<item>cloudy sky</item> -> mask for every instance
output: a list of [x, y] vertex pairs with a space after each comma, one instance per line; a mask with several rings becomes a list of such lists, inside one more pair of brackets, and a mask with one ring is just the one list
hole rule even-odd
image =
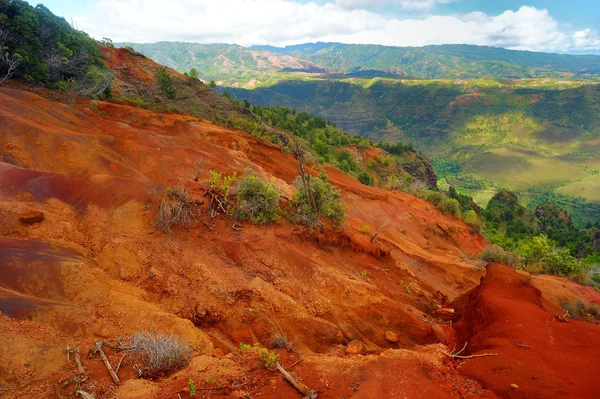
[[[266, 44], [281, 46], [306, 42], [327, 41], [405, 46], [419, 46], [431, 44], [463, 43], [538, 51], [600, 54], [600, 0], [312, 0], [86, 0], [72, 1], [62, 0], [45, 0], [44, 4], [53, 12], [75, 22], [79, 28], [96, 38], [109, 37], [115, 41], [144, 42], [169, 41], [184, 41], [208, 43], [236, 43], [241, 45]], [[40, 2], [29, 0], [33, 5]]]

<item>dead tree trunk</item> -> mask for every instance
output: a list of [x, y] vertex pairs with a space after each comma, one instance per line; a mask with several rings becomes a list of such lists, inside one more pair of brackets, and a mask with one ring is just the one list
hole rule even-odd
[[294, 141], [295, 145], [296, 152], [296, 156], [298, 160], [298, 170], [300, 174], [306, 194], [308, 203], [312, 208], [317, 215], [318, 211], [310, 185], [310, 175], [305, 172], [303, 163], [304, 163], [303, 155], [303, 151], [300, 145], [297, 141]]

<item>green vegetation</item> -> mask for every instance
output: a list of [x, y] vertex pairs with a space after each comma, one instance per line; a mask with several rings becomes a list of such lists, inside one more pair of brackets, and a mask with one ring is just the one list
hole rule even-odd
[[112, 78], [101, 59], [98, 44], [85, 33], [76, 30], [63, 19], [54, 15], [41, 4], [34, 8], [23, 0], [0, 0], [0, 81], [12, 77], [45, 84], [50, 87], [68, 90], [73, 93], [85, 96], [104, 96]]
[[188, 382], [189, 395], [191, 396], [195, 396], [196, 394], [196, 387], [194, 381], [190, 378]]
[[166, 68], [160, 66], [155, 73], [155, 77], [159, 86], [161, 93], [164, 98], [172, 100], [176, 98], [177, 94], [177, 90], [174, 86], [173, 81], [171, 77]]
[[203, 79], [214, 79], [226, 81], [231, 85], [235, 83], [242, 84], [252, 82], [259, 85], [270, 84], [287, 79], [292, 75], [297, 79], [323, 72], [333, 74], [337, 78], [368, 79], [381, 78], [446, 79], [479, 79], [486, 78], [499, 79], [554, 78], [563, 79], [573, 77], [592, 79], [600, 72], [600, 56], [577, 56], [506, 50], [499, 48], [465, 45], [451, 45], [416, 47], [397, 47], [374, 45], [358, 45], [334, 43], [320, 43], [302, 44], [280, 48], [269, 46], [256, 46], [245, 48], [237, 45], [160, 42], [149, 44], [123, 43], [132, 46], [157, 62], [185, 72], [194, 66], [203, 72]]
[[259, 358], [263, 361], [264, 367], [268, 369], [269, 368], [276, 364], [277, 361], [279, 357], [279, 354], [272, 352], [271, 352], [266, 348], [259, 348]]
[[340, 191], [330, 184], [325, 173], [320, 173], [318, 177], [314, 178], [307, 174], [304, 178], [298, 177], [296, 181], [297, 192], [292, 202], [294, 210], [291, 216], [296, 222], [309, 226], [313, 226], [321, 223], [321, 217], [327, 218], [331, 220], [335, 226], [340, 226], [345, 219], [346, 215], [345, 205], [341, 202], [340, 195]]
[[265, 368], [269, 368], [276, 364], [279, 357], [279, 354], [270, 351], [266, 348], [262, 347], [259, 343], [255, 343], [253, 346], [246, 344], [240, 342], [239, 346], [242, 351], [248, 351], [253, 350], [257, 353], [259, 358], [263, 363]]
[[237, 183], [236, 204], [235, 215], [243, 220], [251, 220], [257, 224], [261, 224], [275, 221], [279, 213], [279, 194], [277, 188], [272, 184], [254, 175], [246, 175]]
[[199, 76], [198, 72], [196, 68], [191, 68], [188, 75], [189, 75], [190, 78], [197, 79], [199, 78]]

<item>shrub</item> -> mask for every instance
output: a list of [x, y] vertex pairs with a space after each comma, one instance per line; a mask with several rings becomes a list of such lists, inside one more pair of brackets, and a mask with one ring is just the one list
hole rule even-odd
[[568, 249], [563, 248], [561, 249], [555, 249], [550, 251], [543, 256], [540, 261], [543, 266], [544, 272], [565, 276], [580, 273], [585, 270], [582, 262], [572, 256]]
[[236, 204], [236, 216], [245, 220], [251, 220], [255, 223], [259, 224], [276, 221], [279, 210], [279, 194], [276, 187], [272, 184], [263, 180], [256, 176], [252, 175], [247, 175], [242, 178], [237, 185]]
[[368, 173], [366, 172], [360, 172], [357, 176], [357, 178], [362, 184], [370, 186], [373, 186], [374, 180], [372, 176]]
[[522, 268], [522, 258], [518, 255], [512, 252], [506, 251], [500, 247], [496, 245], [487, 246], [483, 251], [478, 254], [478, 258], [488, 264], [491, 263], [501, 263], [505, 264], [514, 268]]
[[[340, 191], [330, 184], [325, 173], [320, 173], [317, 178], [312, 178], [307, 175], [309, 192], [308, 194], [302, 178], [298, 177], [296, 181], [297, 192], [291, 204], [295, 207], [295, 211], [292, 216], [295, 221], [309, 226], [313, 226], [319, 222], [321, 216], [332, 220], [335, 226], [340, 226], [346, 218], [345, 205], [341, 202], [340, 195]], [[315, 204], [311, 204], [310, 197]]]
[[427, 195], [426, 200], [431, 203], [436, 207], [442, 203], [445, 199], [445, 197], [443, 193], [438, 191], [432, 191]]
[[442, 213], [448, 214], [453, 216], [459, 219], [461, 215], [460, 210], [460, 206], [459, 202], [455, 199], [444, 199], [440, 204], [436, 206]]
[[192, 350], [190, 345], [175, 335], [170, 335], [154, 332], [141, 332], [134, 334], [131, 338], [131, 351], [133, 352], [139, 376], [147, 378], [153, 378], [162, 376], [175, 370], [186, 366], [192, 358]]
[[163, 192], [160, 201], [158, 214], [156, 218], [156, 227], [163, 232], [171, 232], [171, 226], [182, 226], [190, 224], [193, 219], [195, 219], [199, 205], [197, 201], [191, 199], [189, 192], [183, 187], [167, 187]]
[[471, 227], [471, 231], [472, 233], [481, 234], [482, 230], [482, 222], [480, 218], [474, 210], [469, 210], [463, 215], [463, 219], [465, 223]]
[[177, 92], [174, 86], [173, 81], [166, 68], [161, 67], [155, 72], [155, 77], [159, 86], [162, 96], [168, 99], [175, 99]]

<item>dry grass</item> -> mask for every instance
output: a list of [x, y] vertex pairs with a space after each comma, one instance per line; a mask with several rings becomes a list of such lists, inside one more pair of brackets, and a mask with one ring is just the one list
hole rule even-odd
[[199, 205], [198, 201], [191, 199], [188, 189], [181, 186], [175, 187], [168, 187], [162, 191], [160, 201], [158, 214], [156, 218], [156, 228], [164, 232], [171, 232], [171, 226], [182, 226], [189, 225], [195, 219], [199, 209]]
[[139, 376], [146, 378], [153, 378], [162, 376], [175, 370], [186, 366], [192, 358], [192, 349], [188, 342], [181, 340], [177, 335], [168, 335], [156, 332], [140, 332], [131, 336], [131, 349], [133, 353]]

